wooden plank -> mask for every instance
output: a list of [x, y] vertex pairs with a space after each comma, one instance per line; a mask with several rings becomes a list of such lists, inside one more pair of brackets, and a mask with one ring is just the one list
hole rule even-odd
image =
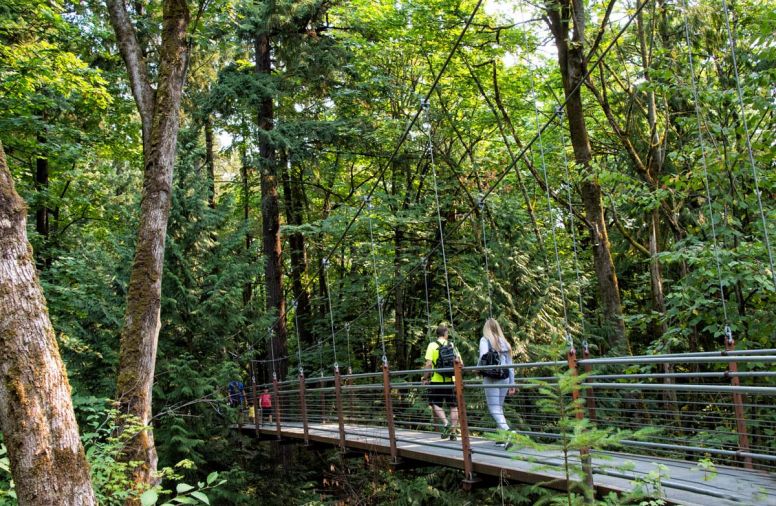
[[[768, 473], [724, 466], [717, 466], [715, 476], [706, 475], [692, 462], [614, 452], [593, 452], [596, 491], [600, 494], [633, 490], [634, 480], [645, 477], [660, 464], [668, 468], [668, 476], [661, 480], [663, 498], [672, 504], [694, 506], [751, 505], [776, 506], [776, 475]], [[537, 484], [559, 490], [566, 490], [567, 482], [562, 473], [564, 458], [559, 450], [538, 450], [521, 447], [507, 452], [486, 438], [471, 437], [473, 471], [477, 474], [501, 477], [525, 483]], [[464, 468], [460, 443], [440, 439], [437, 433], [396, 429], [398, 455], [402, 458], [458, 469]], [[346, 447], [376, 453], [391, 454], [387, 428], [352, 425], [346, 425]], [[309, 440], [336, 446], [339, 442], [339, 424], [317, 424], [309, 424]], [[304, 440], [304, 430], [301, 424], [285, 423], [281, 430], [282, 437]], [[250, 434], [254, 433], [253, 425], [243, 425], [241, 431]], [[579, 466], [579, 455], [570, 455], [569, 462]], [[276, 429], [259, 428], [259, 432], [275, 435]]]

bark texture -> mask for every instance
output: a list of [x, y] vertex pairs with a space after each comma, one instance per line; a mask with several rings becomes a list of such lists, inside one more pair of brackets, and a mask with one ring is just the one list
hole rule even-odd
[[[274, 354], [275, 358], [287, 356], [287, 337], [285, 317], [286, 313], [286, 304], [282, 284], [282, 246], [280, 234], [280, 208], [279, 204], [277, 154], [275, 147], [269, 136], [269, 132], [274, 128], [274, 112], [272, 96], [268, 95], [262, 99], [257, 112], [257, 123], [261, 133], [259, 147], [262, 165], [261, 172], [262, 222], [262, 244], [265, 261], [265, 278], [267, 294], [266, 301], [268, 310], [273, 311], [277, 317], [277, 322], [274, 326], [270, 345], [272, 350], [267, 353], [269, 359]], [[266, 78], [271, 74], [271, 42], [268, 34], [258, 34], [255, 39], [255, 73]], [[287, 359], [279, 359], [275, 366], [279, 378], [284, 378], [287, 371]]]
[[583, 0], [561, 0], [547, 5], [548, 20], [558, 51], [558, 59], [567, 103], [566, 110], [575, 161], [586, 177], [580, 187], [580, 191], [586, 217], [592, 237], [594, 267], [602, 306], [607, 323], [611, 328], [610, 347], [614, 350], [625, 351], [626, 339], [618, 281], [612, 256], [604, 210], [601, 188], [591, 167], [592, 153], [586, 125], [580, 88], [586, 73], [585, 44], [585, 14]]
[[48, 314], [45, 299], [38, 280], [26, 231], [26, 206], [16, 191], [5, 161], [5, 155], [0, 144], [0, 350], [0, 427], [6, 444], [19, 505], [92, 505], [96, 503], [72, 405], [70, 387]]
[[[147, 64], [123, 0], [108, 0], [107, 5], [122, 57], [127, 67], [132, 91], [142, 120], [144, 156], [144, 172], [140, 218], [135, 254], [130, 277], [124, 326], [121, 336], [119, 374], [117, 384], [117, 396], [122, 412], [136, 416], [144, 426], [150, 424], [153, 380], [160, 323], [161, 288], [166, 230], [170, 212], [172, 176], [179, 123], [179, 109], [187, 65], [188, 51], [186, 35], [190, 17], [186, 0], [165, 0], [163, 4], [163, 18], [157, 88], [151, 86]], [[128, 447], [123, 458], [144, 463], [134, 471], [134, 480], [139, 483], [153, 483], [156, 479], [157, 456], [151, 431], [147, 429], [136, 436]]]

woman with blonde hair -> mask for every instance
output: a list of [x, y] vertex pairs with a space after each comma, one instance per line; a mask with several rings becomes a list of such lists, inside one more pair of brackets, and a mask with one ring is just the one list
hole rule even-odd
[[[503, 407], [506, 395], [511, 395], [515, 393], [515, 389], [507, 386], [502, 387], [490, 386], [499, 384], [508, 385], [514, 384], [514, 369], [509, 367], [508, 376], [501, 379], [483, 373], [483, 382], [488, 409], [496, 424], [498, 429], [505, 430], [511, 430], [503, 413]], [[489, 318], [483, 326], [482, 337], [479, 344], [479, 363], [483, 365], [483, 357], [495, 351], [499, 356], [498, 365], [512, 365], [512, 348], [504, 336], [503, 332], [497, 320]]]

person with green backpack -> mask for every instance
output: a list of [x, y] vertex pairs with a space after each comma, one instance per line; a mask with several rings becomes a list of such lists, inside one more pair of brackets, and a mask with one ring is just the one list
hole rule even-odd
[[[444, 325], [439, 325], [436, 332], [437, 338], [428, 345], [425, 355], [424, 374], [421, 381], [425, 385], [430, 383], [432, 388], [428, 389], [427, 398], [433, 413], [443, 424], [441, 437], [453, 441], [457, 439], [458, 412], [456, 395], [454, 385], [454, 377], [452, 369], [456, 359], [462, 362], [459, 354], [452, 343], [448, 338], [448, 328]], [[445, 405], [450, 405], [450, 422], [449, 424], [445, 412]]]

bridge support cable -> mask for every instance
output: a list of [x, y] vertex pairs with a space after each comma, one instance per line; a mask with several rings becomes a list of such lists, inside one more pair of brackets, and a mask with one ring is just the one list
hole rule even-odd
[[540, 129], [539, 119], [538, 99], [534, 84], [533, 71], [529, 66], [529, 73], [530, 91], [532, 96], [534, 112], [534, 121], [537, 132], [541, 163], [546, 193], [549, 225], [553, 242], [556, 266], [563, 308], [564, 330], [567, 340], [571, 340], [567, 304], [562, 269], [560, 261], [557, 239], [556, 229], [556, 223], [548, 178], [542, 134], [544, 129]]
[[385, 332], [383, 308], [383, 299], [380, 293], [378, 274], [375, 249], [375, 244], [372, 223], [371, 212], [373, 208], [371, 202], [371, 198], [368, 196], [363, 200], [369, 211], [367, 214], [370, 236], [370, 244], [373, 268], [374, 285], [375, 289], [377, 310], [378, 310], [379, 328], [379, 334], [382, 350], [382, 360], [383, 364], [387, 364], [387, 355], [385, 343]]
[[327, 288], [326, 296], [329, 310], [331, 329], [331, 338], [334, 362], [333, 366], [336, 374], [339, 370], [339, 367], [336, 348], [334, 317], [332, 308], [331, 297], [331, 288], [328, 283], [327, 277], [327, 273], [329, 265], [329, 261], [326, 257], [323, 261], [323, 270], [322, 275], [324, 284]]
[[768, 224], [765, 216], [759, 184], [759, 179], [757, 167], [754, 159], [750, 133], [743, 98], [743, 94], [738, 67], [735, 47], [736, 43], [735, 34], [731, 28], [729, 11], [728, 7], [727, 0], [722, 0], [723, 9], [728, 43], [732, 60], [738, 101], [741, 112], [741, 120], [743, 124], [748, 156], [751, 168], [760, 217], [762, 222], [764, 239], [769, 262], [774, 289], [776, 290], [776, 270], [774, 267], [774, 258], [771, 247], [768, 230]]
[[[585, 320], [581, 278], [579, 266], [579, 262], [578, 245], [576, 235], [576, 229], [574, 225], [574, 216], [572, 200], [572, 187], [566, 151], [566, 147], [565, 126], [563, 121], [564, 109], [559, 106], [556, 109], [556, 116], [559, 120], [560, 148], [562, 154], [569, 212], [569, 222], [570, 234], [572, 239], [574, 267], [577, 286], [578, 306], [582, 331], [583, 336], [585, 333]], [[587, 349], [587, 341], [583, 341], [583, 346]]]
[[346, 334], [347, 351], [348, 357], [348, 361], [347, 374], [350, 375], [353, 373], [352, 364], [352, 357], [350, 337], [350, 322], [345, 322], [344, 327]]
[[709, 214], [710, 227], [713, 241], [713, 252], [715, 261], [725, 326], [729, 326], [726, 298], [723, 281], [717, 233], [713, 208], [713, 201], [710, 190], [710, 181], [708, 173], [705, 139], [702, 130], [702, 122], [698, 87], [695, 76], [694, 61], [692, 51], [687, 13], [688, 7], [687, 0], [682, 0], [681, 8], [683, 13], [683, 18], [685, 41], [687, 48], [689, 63], [689, 68], [697, 126], [698, 139], [701, 151], [701, 161], [703, 172], [706, 202]]
[[[374, 184], [369, 191], [364, 202], [359, 206], [357, 210], [333, 245], [323, 257], [328, 260], [343, 243], [348, 233], [365, 208], [367, 199], [372, 197], [382, 181], [387, 171], [399, 153], [422, 112], [422, 106], [416, 110], [400, 136], [397, 143], [382, 168], [378, 171]], [[430, 98], [448, 67], [470, 27], [484, 0], [478, 0], [467, 19], [463, 28], [457, 37], [444, 62], [435, 76], [425, 96], [426, 101]], [[315, 275], [311, 276], [303, 288], [304, 291], [314, 282], [315, 278], [321, 274], [322, 268], [319, 268]], [[273, 327], [279, 323], [279, 318], [273, 323]]]
[[486, 208], [484, 199], [481, 194], [478, 199], [478, 207], [480, 212], [481, 224], [481, 230], [483, 246], [484, 264], [487, 285], [488, 307], [489, 318], [493, 318], [492, 303], [492, 290], [490, 277], [489, 260], [488, 249], [486, 235], [486, 229], [485, 216]]
[[427, 335], [431, 330], [431, 324], [430, 307], [429, 300], [428, 277], [428, 257], [423, 257], [421, 263], [422, 263], [424, 282], [425, 304], [427, 324], [426, 333]]
[[[683, 21], [685, 38], [688, 54], [690, 74], [701, 155], [705, 191], [713, 242], [714, 253], [724, 319], [724, 344], [726, 352], [734, 351], [735, 344], [728, 316], [719, 249], [710, 188], [705, 145], [702, 127], [698, 86], [696, 81], [687, 14], [688, 9], [687, 0], [682, 0], [681, 8], [683, 13]], [[757, 172], [753, 157], [743, 102], [735, 55], [735, 43], [730, 28], [726, 0], [723, 0], [726, 24], [737, 84], [738, 98], [745, 129], [748, 150], [764, 229], [766, 245], [775, 287], [776, 285], [776, 275], [768, 239], [767, 224], [764, 217], [757, 178]], [[744, 402], [742, 394], [735, 392], [733, 396], [734, 409], [738, 436], [739, 450], [745, 454], [749, 452], [749, 440], [743, 406]], [[740, 385], [736, 362], [732, 361], [728, 365], [731, 384], [736, 387]], [[744, 455], [744, 463], [747, 468], [752, 469], [752, 457]]]
[[[584, 82], [599, 65], [626, 31], [638, 15], [651, 0], [643, 0], [615, 35], [596, 61], [590, 64], [586, 73], [573, 90], [572, 94], [579, 90]], [[534, 144], [539, 136], [535, 134], [521, 149], [504, 170], [499, 174], [491, 185], [482, 195], [484, 201], [501, 183]], [[346, 228], [343, 234], [326, 256], [328, 259], [342, 242], [345, 236], [352, 226], [353, 222], [366, 206], [366, 202], [376, 190], [376, 184], [366, 196], [364, 204], [358, 209], [356, 214]], [[462, 32], [446, 62], [440, 70], [427, 96], [433, 92], [448, 64], [464, 33]], [[406, 274], [398, 276], [391, 289], [399, 286], [406, 281], [408, 275], [412, 273], [421, 266], [420, 262], [410, 269]], [[460, 227], [470, 216], [473, 211], [470, 209], [464, 216], [448, 229], [448, 236], [457, 231]], [[398, 147], [405, 141], [409, 131], [415, 123], [422, 110], [419, 109], [408, 125]], [[482, 2], [478, 2], [470, 17], [464, 30], [466, 31]], [[546, 130], [555, 119], [555, 114], [541, 127], [540, 132]], [[431, 247], [424, 259], [428, 259], [441, 244], [437, 244]], [[559, 105], [560, 109], [564, 108], [568, 101], [568, 97]], [[392, 161], [398, 151], [397, 147], [387, 163]], [[388, 164], [380, 173], [378, 180], [382, 177]], [[322, 346], [319, 339], [319, 351]], [[366, 314], [366, 312], [356, 318], [357, 319]], [[321, 372], [323, 370], [321, 357]]]
[[445, 235], [442, 223], [439, 199], [438, 182], [435, 166], [432, 133], [432, 126], [430, 114], [430, 103], [427, 97], [422, 103], [422, 108], [425, 114], [424, 129], [428, 137], [427, 153], [429, 157], [429, 161], [432, 171], [435, 201], [440, 241], [440, 245], [443, 262], [443, 266], [446, 292], [448, 306], [450, 327], [454, 328], [453, 312], [450, 291], [450, 287], [446, 253], [445, 242]]

